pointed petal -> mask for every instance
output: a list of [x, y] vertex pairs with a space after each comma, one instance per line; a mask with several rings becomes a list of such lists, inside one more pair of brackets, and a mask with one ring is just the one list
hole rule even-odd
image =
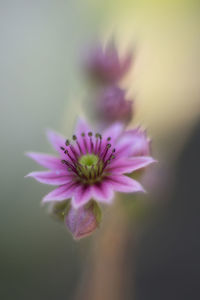
[[43, 203], [57, 201], [62, 201], [66, 199], [71, 198], [75, 191], [77, 187], [77, 184], [73, 182], [70, 182], [57, 188], [52, 191], [44, 197], [42, 201]]
[[25, 176], [28, 177], [32, 177], [38, 181], [45, 184], [54, 185], [62, 185], [72, 180], [72, 176], [71, 174], [67, 174], [66, 171], [43, 171], [39, 172], [32, 172]]
[[121, 192], [127, 193], [136, 192], [145, 192], [145, 191], [141, 185], [140, 183], [135, 180], [123, 175], [118, 175], [114, 176], [109, 176], [107, 180], [112, 186], [114, 190]]
[[73, 196], [72, 201], [72, 205], [74, 208], [78, 208], [85, 204], [91, 199], [92, 193], [91, 186], [86, 186], [82, 185], [84, 186], [79, 186], [76, 190], [74, 195]]
[[106, 140], [109, 137], [111, 137], [111, 143], [114, 143], [119, 137], [122, 132], [123, 128], [123, 124], [119, 123], [116, 123], [112, 125], [103, 132], [103, 136]]
[[136, 128], [136, 129], [128, 131], [125, 132], [120, 139], [116, 146], [117, 151], [118, 155], [131, 156], [148, 156], [150, 153], [150, 141], [146, 134], [146, 132], [140, 128]]
[[46, 168], [48, 168], [52, 170], [66, 170], [66, 166], [63, 165], [60, 159], [54, 156], [48, 154], [32, 152], [27, 152], [26, 155], [36, 161], [37, 163]]
[[109, 171], [113, 172], [113, 174], [117, 174], [130, 173], [136, 170], [146, 167], [150, 164], [156, 162], [152, 157], [144, 156], [138, 156], [133, 158], [129, 158], [118, 160], [113, 160], [107, 169]]
[[63, 136], [56, 132], [51, 130], [48, 130], [47, 133], [47, 137], [49, 141], [55, 150], [59, 152], [62, 155], [60, 156], [64, 156], [63, 149], [62, 151], [60, 147], [65, 147], [65, 138]]
[[107, 204], [112, 202], [114, 195], [113, 189], [111, 185], [106, 182], [101, 182], [103, 183], [96, 184], [92, 186], [92, 198], [97, 201], [107, 203]]
[[75, 132], [78, 138], [79, 137], [80, 137], [82, 133], [85, 133], [86, 134], [91, 131], [91, 128], [90, 127], [84, 119], [78, 119], [76, 126]]

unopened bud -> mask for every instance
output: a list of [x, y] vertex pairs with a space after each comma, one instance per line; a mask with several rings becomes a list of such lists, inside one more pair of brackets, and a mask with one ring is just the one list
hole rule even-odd
[[107, 125], [114, 122], [121, 122], [125, 124], [128, 124], [131, 120], [133, 116], [133, 101], [127, 100], [125, 96], [125, 91], [114, 85], [106, 88], [99, 92], [98, 96], [97, 94], [97, 99], [92, 101], [96, 101], [94, 104], [94, 112], [96, 116], [99, 121], [103, 122]]
[[69, 210], [65, 219], [65, 222], [68, 229], [71, 233], [74, 238], [74, 239], [78, 240], [85, 237], [90, 235], [96, 230], [100, 223], [101, 219], [101, 210], [97, 203], [96, 202], [92, 200], [87, 204], [77, 209], [76, 209], [71, 206]]
[[98, 44], [91, 49], [86, 57], [85, 68], [91, 78], [103, 83], [108, 84], [116, 82], [120, 80], [128, 71], [131, 65], [132, 61], [132, 55], [129, 51], [123, 58], [120, 58], [115, 44], [112, 40], [112, 42], [108, 43], [105, 49], [102, 48], [102, 45]]

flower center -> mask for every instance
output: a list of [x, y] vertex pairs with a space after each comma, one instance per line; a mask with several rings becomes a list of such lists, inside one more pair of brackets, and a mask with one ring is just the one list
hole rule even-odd
[[83, 132], [79, 138], [75, 135], [72, 136], [73, 142], [68, 141], [67, 139], [65, 143], [66, 147], [60, 147], [66, 156], [66, 159], [61, 161], [66, 165], [69, 172], [73, 172], [76, 179], [80, 181], [84, 184], [93, 184], [101, 181], [103, 177], [107, 174], [107, 167], [110, 163], [115, 157], [115, 150], [112, 146], [110, 143], [111, 137], [104, 139], [99, 133], [93, 134], [92, 132], [88, 132], [87, 134]]
[[97, 163], [99, 159], [99, 157], [97, 155], [93, 154], [88, 154], [81, 156], [79, 159], [79, 163], [84, 166], [88, 166], [86, 167], [91, 168], [94, 164], [94, 166], [98, 164]]

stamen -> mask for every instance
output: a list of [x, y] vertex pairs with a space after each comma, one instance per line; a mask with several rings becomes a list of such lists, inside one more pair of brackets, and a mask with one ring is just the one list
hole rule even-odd
[[111, 146], [111, 144], [107, 144], [101, 156], [103, 161], [104, 161], [105, 158], [109, 149]]
[[84, 146], [87, 153], [88, 151], [87, 143], [85, 137], [85, 133], [82, 133], [81, 135], [83, 138]]
[[70, 141], [68, 140], [67, 139], [65, 143], [67, 147], [68, 146], [70, 145]]
[[66, 151], [63, 153], [67, 154], [70, 159], [75, 166], [76, 166], [76, 160], [70, 155], [68, 150], [64, 150]]
[[72, 152], [73, 153], [75, 158], [78, 160], [78, 156], [76, 151], [74, 147], [72, 146], [74, 145], [70, 145], [70, 148]]

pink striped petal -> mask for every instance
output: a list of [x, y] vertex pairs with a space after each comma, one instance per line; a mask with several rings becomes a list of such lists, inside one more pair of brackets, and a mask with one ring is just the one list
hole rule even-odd
[[152, 157], [144, 156], [140, 156], [142, 157], [136, 156], [138, 157], [124, 159], [114, 160], [111, 161], [111, 163], [107, 169], [107, 171], [113, 172], [115, 174], [130, 173], [136, 170], [146, 167], [150, 164], [156, 162]]
[[145, 191], [141, 185], [140, 183], [135, 180], [123, 175], [119, 175], [113, 176], [115, 175], [107, 177], [107, 180], [112, 186], [114, 190], [121, 192], [127, 193], [134, 192], [145, 192]]
[[123, 124], [119, 123], [116, 123], [112, 125], [103, 132], [103, 136], [106, 140], [109, 137], [111, 137], [111, 143], [113, 144], [119, 137], [122, 132], [123, 128]]
[[85, 133], [87, 136], [87, 133], [91, 131], [91, 128], [90, 127], [84, 119], [78, 119], [76, 126], [75, 133], [78, 136], [76, 137], [80, 137], [82, 133]]
[[92, 186], [92, 197], [95, 201], [96, 200], [100, 202], [103, 202], [108, 204], [112, 202], [114, 194], [112, 187], [112, 185], [111, 185], [106, 182], [101, 182], [103, 183], [96, 184]]
[[145, 131], [139, 128], [136, 128], [136, 129], [128, 131], [125, 132], [120, 139], [116, 146], [117, 152], [118, 155], [131, 156], [148, 156], [150, 153], [150, 140], [147, 136]]
[[25, 154], [34, 160], [39, 164], [46, 168], [48, 168], [52, 170], [66, 170], [66, 166], [63, 165], [60, 159], [54, 156], [48, 154], [32, 152], [29, 152]]
[[49, 141], [55, 150], [59, 152], [63, 158], [66, 155], [63, 152], [60, 147], [66, 147], [65, 144], [65, 138], [63, 136], [56, 132], [51, 130], [48, 130], [47, 133], [47, 137]]
[[66, 184], [61, 186], [56, 189], [55, 189], [45, 196], [42, 201], [43, 203], [55, 201], [62, 201], [72, 197], [72, 196], [77, 188], [77, 184], [73, 182], [70, 182]]
[[65, 166], [61, 163], [61, 159], [58, 158], [54, 156], [47, 154], [33, 152], [30, 152], [26, 153], [26, 155], [34, 160], [39, 164], [44, 167], [53, 170], [66, 170], [66, 166]]
[[43, 171], [39, 172], [32, 172], [25, 176], [28, 177], [32, 177], [38, 181], [45, 184], [54, 185], [62, 185], [72, 180], [72, 176], [71, 174], [67, 174], [65, 171]]
[[91, 199], [92, 193], [91, 186], [86, 186], [82, 185], [84, 186], [79, 186], [76, 190], [73, 196], [72, 201], [72, 205], [74, 208], [78, 208], [85, 204]]

